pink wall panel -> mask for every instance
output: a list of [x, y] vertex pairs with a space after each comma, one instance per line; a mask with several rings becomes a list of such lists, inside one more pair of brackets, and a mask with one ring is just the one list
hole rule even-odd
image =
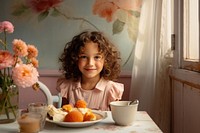
[[[46, 98], [42, 91], [35, 91], [31, 88], [26, 88], [24, 89], [20, 89], [19, 92], [19, 98], [20, 108], [26, 108], [29, 103], [34, 102], [46, 102]], [[58, 93], [56, 89], [56, 82], [59, 76], [58, 74], [41, 74], [39, 80], [45, 84], [49, 89], [52, 94], [53, 95], [57, 95]], [[131, 76], [129, 75], [121, 75], [118, 80], [118, 82], [123, 83], [125, 87], [125, 89], [123, 95], [122, 100], [128, 100], [129, 98], [129, 92], [131, 81]]]

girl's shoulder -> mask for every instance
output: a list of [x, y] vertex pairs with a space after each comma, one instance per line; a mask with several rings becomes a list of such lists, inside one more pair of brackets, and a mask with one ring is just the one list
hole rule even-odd
[[57, 89], [59, 90], [65, 88], [65, 89], [73, 86], [77, 86], [78, 82], [79, 81], [76, 82], [71, 79], [67, 79], [63, 76], [62, 76], [58, 78], [57, 83]]
[[124, 87], [124, 85], [125, 84], [114, 81], [108, 80], [108, 84], [110, 84], [114, 86], [119, 86]]
[[105, 88], [106, 89], [105, 92], [107, 94], [108, 100], [109, 102], [122, 99], [122, 97], [124, 90], [124, 84], [114, 81], [108, 80], [104, 82], [107, 82], [107, 84]]
[[117, 90], [122, 91], [123, 93], [124, 89], [124, 84], [114, 81], [108, 80], [106, 80], [102, 78], [100, 82], [101, 82], [101, 85], [105, 85], [105, 88], [110, 91]]

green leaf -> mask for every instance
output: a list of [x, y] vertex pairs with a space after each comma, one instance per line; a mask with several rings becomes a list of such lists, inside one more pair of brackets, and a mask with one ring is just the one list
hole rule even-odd
[[124, 10], [120, 9], [118, 11], [117, 9], [116, 15], [115, 13], [117, 20], [118, 18], [120, 22], [121, 21], [125, 23], [127, 22], [128, 16], [129, 14]]
[[134, 16], [136, 17], [140, 17], [140, 12], [136, 11], [129, 10], [129, 13]]
[[60, 12], [55, 8], [54, 8], [51, 14], [51, 16], [55, 17], [60, 15]]
[[127, 26], [128, 34], [130, 38], [133, 42], [136, 42], [138, 33], [139, 22], [139, 18], [138, 18], [134, 16], [129, 16], [128, 19], [127, 24], [126, 22]]
[[117, 34], [123, 31], [125, 23], [121, 21], [118, 19], [113, 23], [113, 34]]
[[46, 12], [42, 12], [40, 15], [39, 13], [38, 20], [40, 22], [46, 18], [48, 16], [49, 12], [50, 11], [45, 11]]
[[22, 4], [20, 5], [16, 8], [15, 8], [11, 14], [14, 16], [20, 16], [29, 8]]

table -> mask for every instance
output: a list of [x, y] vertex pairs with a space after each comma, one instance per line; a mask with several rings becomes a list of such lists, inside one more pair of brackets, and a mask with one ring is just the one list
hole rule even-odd
[[[134, 123], [130, 126], [121, 126], [115, 125], [115, 124], [112, 118], [111, 113], [109, 110], [107, 113], [108, 117], [100, 122], [88, 127], [76, 128], [72, 128], [62, 127], [49, 122], [46, 122], [45, 126], [43, 131], [39, 132], [40, 133], [67, 133], [65, 132], [72, 133], [80, 133], [78, 132], [85, 133], [163, 133], [155, 123], [145, 111], [138, 111], [136, 115], [136, 119]], [[17, 133], [18, 129], [18, 126], [17, 122], [13, 122], [15, 123], [4, 124], [0, 124], [0, 132], [3, 133]]]

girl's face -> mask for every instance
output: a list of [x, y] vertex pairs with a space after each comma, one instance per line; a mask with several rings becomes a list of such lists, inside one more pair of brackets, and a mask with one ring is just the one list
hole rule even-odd
[[82, 78], [88, 79], [95, 78], [100, 78], [100, 72], [102, 71], [104, 63], [104, 58], [103, 54], [99, 52], [98, 48], [98, 44], [97, 43], [89, 42], [88, 44], [87, 42], [83, 48], [81, 48], [79, 55], [78, 65], [79, 69], [80, 70], [82, 74]]

